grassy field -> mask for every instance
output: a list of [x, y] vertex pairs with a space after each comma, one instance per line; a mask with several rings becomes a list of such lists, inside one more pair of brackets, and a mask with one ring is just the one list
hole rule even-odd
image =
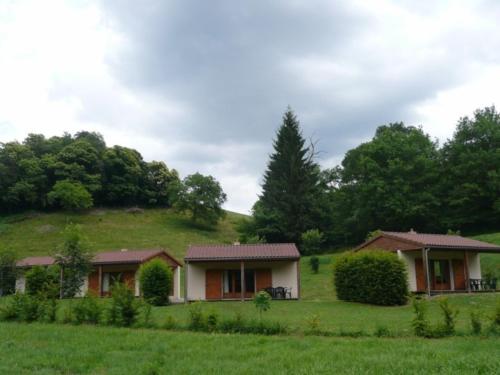
[[500, 370], [499, 340], [473, 338], [453, 338], [438, 340], [410, 339], [343, 338], [303, 337], [265, 337], [253, 335], [230, 335], [138, 330], [83, 326], [79, 327], [37, 324], [25, 325], [13, 323], [0, 323], [0, 374], [152, 374], [191, 373], [215, 374], [224, 373], [257, 374], [267, 373], [284, 374], [338, 373], [397, 374], [498, 374]]
[[172, 254], [182, 260], [186, 250], [189, 244], [218, 243], [232, 243], [239, 237], [234, 228], [236, 223], [243, 215], [229, 212], [224, 220], [214, 230], [194, 225], [187, 218], [165, 209], [147, 209], [141, 214], [132, 214], [123, 209], [96, 209], [84, 214], [58, 213], [39, 213], [0, 217], [0, 246], [14, 250], [21, 257], [35, 255], [48, 255], [61, 243], [61, 232], [67, 223], [71, 222], [80, 224], [84, 233], [88, 239], [91, 248], [96, 251], [116, 250], [124, 248], [137, 249], [156, 248], [160, 247], [169, 249]]

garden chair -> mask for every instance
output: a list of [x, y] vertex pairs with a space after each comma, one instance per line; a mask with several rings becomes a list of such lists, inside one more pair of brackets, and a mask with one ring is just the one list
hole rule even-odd
[[276, 287], [275, 290], [275, 294], [276, 298], [281, 299], [285, 299], [285, 288], [283, 287]]

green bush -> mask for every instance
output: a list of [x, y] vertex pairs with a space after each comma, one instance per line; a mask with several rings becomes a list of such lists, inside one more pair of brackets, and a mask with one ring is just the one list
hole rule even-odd
[[207, 328], [209, 332], [213, 332], [217, 330], [218, 326], [218, 319], [219, 321], [218, 314], [215, 312], [210, 312], [207, 316]]
[[201, 304], [200, 302], [195, 302], [190, 306], [189, 311], [189, 322], [188, 327], [190, 330], [197, 331], [202, 331], [206, 330], [206, 323]]
[[301, 246], [300, 246], [302, 254], [306, 255], [315, 254], [319, 253], [321, 249], [322, 244], [324, 241], [324, 237], [322, 233], [317, 229], [312, 229], [302, 233], [301, 238]]
[[165, 320], [162, 326], [163, 329], [172, 330], [177, 328], [178, 326], [177, 322], [174, 317], [173, 317], [170, 315], [168, 315]]
[[26, 287], [26, 293], [32, 296], [39, 295], [49, 298], [58, 298], [60, 290], [60, 272], [58, 266], [43, 267], [39, 266], [34, 266], [25, 273]]
[[414, 331], [415, 335], [421, 337], [428, 337], [431, 335], [431, 331], [430, 324], [427, 318], [427, 305], [426, 301], [422, 299], [414, 298], [412, 302], [415, 315], [412, 324]]
[[260, 319], [262, 319], [262, 313], [269, 310], [271, 307], [271, 301], [272, 297], [265, 291], [261, 291], [256, 294], [255, 295], [253, 300], [256, 307], [259, 312]]
[[315, 274], [317, 274], [319, 271], [319, 267], [320, 261], [319, 263], [319, 258], [315, 256], [312, 256], [309, 261], [310, 267], [311, 267], [311, 271]]
[[111, 289], [111, 304], [108, 310], [108, 324], [119, 326], [129, 327], [136, 323], [140, 310], [140, 302], [136, 300], [133, 291], [125, 285], [121, 283], [115, 283]]
[[151, 304], [156, 306], [160, 306], [168, 304], [168, 299], [171, 289], [172, 291], [173, 276], [170, 267], [163, 261], [159, 259], [154, 259], [141, 266], [140, 271], [140, 285], [143, 298]]
[[82, 298], [78, 299], [75, 303], [73, 307], [72, 316], [73, 322], [77, 324], [97, 324], [101, 321], [102, 308], [98, 301], [98, 298], [88, 293]]
[[474, 310], [470, 312], [470, 320], [472, 333], [475, 335], [480, 335], [482, 330], [481, 314], [479, 310]]
[[388, 252], [371, 250], [353, 253], [349, 253], [340, 257], [334, 265], [334, 278], [337, 297], [342, 300], [374, 304], [377, 305], [402, 305], [406, 304], [408, 295], [407, 272], [405, 265], [396, 255]]
[[442, 325], [438, 326], [436, 332], [438, 336], [449, 336], [454, 334], [455, 332], [456, 318], [460, 311], [454, 309], [450, 306], [447, 298], [443, 298], [439, 301], [439, 305], [443, 316], [443, 321]]
[[9, 301], [6, 305], [2, 306], [0, 310], [0, 320], [11, 321], [33, 322], [42, 318], [44, 314], [44, 307], [40, 298], [26, 294], [16, 293]]

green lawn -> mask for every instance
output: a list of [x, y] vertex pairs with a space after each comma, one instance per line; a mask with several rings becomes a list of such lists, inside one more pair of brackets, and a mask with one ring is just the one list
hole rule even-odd
[[82, 326], [78, 327], [57, 325], [0, 323], [0, 373], [5, 374], [151, 374], [194, 373], [214, 374], [225, 373], [258, 374], [266, 373], [287, 374], [335, 373], [406, 374], [465, 374], [497, 374], [500, 370], [499, 339], [455, 338], [436, 340], [414, 339], [338, 338], [308, 337], [266, 337], [251, 335], [236, 335], [204, 334]]
[[173, 255], [182, 260], [189, 244], [212, 243], [231, 243], [238, 239], [238, 235], [234, 228], [236, 221], [244, 215], [229, 212], [226, 218], [214, 230], [194, 225], [185, 217], [165, 209], [147, 209], [141, 214], [132, 214], [123, 209], [96, 209], [83, 214], [59, 213], [39, 213], [0, 217], [0, 246], [13, 250], [21, 257], [33, 255], [48, 255], [61, 243], [61, 232], [67, 223], [71, 222], [81, 224], [84, 232], [88, 239], [91, 248], [96, 251], [115, 250], [123, 248], [135, 249], [156, 248], [161, 247], [169, 249]]

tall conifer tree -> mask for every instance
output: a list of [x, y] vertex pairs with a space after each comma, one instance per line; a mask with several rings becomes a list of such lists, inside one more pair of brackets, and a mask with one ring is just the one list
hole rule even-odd
[[257, 232], [259, 236], [264, 238], [268, 242], [299, 242], [302, 233], [308, 229], [317, 228], [318, 206], [319, 196], [321, 192], [319, 185], [319, 166], [313, 161], [314, 153], [311, 147], [306, 146], [298, 121], [292, 110], [288, 108], [283, 117], [283, 122], [274, 141], [274, 152], [271, 156], [264, 177], [263, 192], [254, 208], [254, 215]]

